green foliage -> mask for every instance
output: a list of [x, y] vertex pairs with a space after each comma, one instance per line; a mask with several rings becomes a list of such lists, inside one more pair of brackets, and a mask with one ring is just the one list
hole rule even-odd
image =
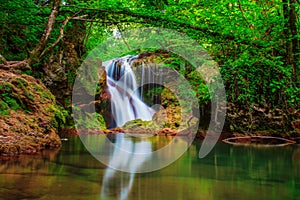
[[56, 128], [59, 128], [64, 127], [67, 121], [67, 117], [71, 114], [69, 112], [61, 107], [54, 105], [52, 105], [47, 108], [47, 111], [53, 112], [54, 114], [54, 115], [51, 120], [51, 125]]
[[[197, 70], [195, 67], [194, 67], [183, 58], [179, 56], [174, 54], [170, 54], [170, 56], [166, 58], [161, 58], [165, 65], [178, 71], [180, 75], [182, 75], [189, 83], [193, 91], [187, 90], [186, 91], [187, 86], [185, 85], [178, 85], [178, 88], [180, 92], [180, 96], [187, 96], [196, 95], [198, 99], [200, 104], [207, 104], [211, 100], [211, 96], [207, 85], [201, 75]], [[195, 93], [191, 94], [190, 93], [194, 91], [194, 92]]]
[[47, 12], [43, 9], [37, 5], [31, 0], [14, 0], [12, 1], [2, 1], [0, 5], [0, 29], [4, 31], [0, 32], [1, 43], [0, 41], [0, 52], [9, 60], [24, 60], [27, 56], [27, 51], [32, 49], [38, 42], [43, 31], [45, 27], [44, 23], [47, 18]]
[[[88, 51], [86, 55], [99, 44], [111, 36], [115, 36], [122, 31], [140, 27], [162, 27], [176, 30], [194, 39], [203, 46], [206, 50], [219, 65], [221, 74], [226, 88], [227, 98], [231, 103], [249, 106], [256, 104], [269, 107], [279, 107], [285, 110], [291, 107], [299, 109], [300, 105], [299, 96], [300, 80], [295, 73], [300, 72], [299, 45], [294, 49], [289, 49], [295, 39], [299, 42], [299, 16], [300, 4], [295, 4], [296, 16], [295, 20], [296, 30], [290, 30], [292, 20], [285, 17], [282, 0], [266, 1], [250, 1], [246, 0], [234, 1], [227, 0], [221, 1], [183, 0], [157, 0], [153, 1], [141, 0], [83, 0], [65, 1], [61, 6], [48, 46], [57, 38], [62, 21], [75, 13], [85, 14], [90, 19], [82, 24], [86, 29], [85, 40], [85, 47]], [[51, 1], [14, 0], [1, 2], [0, 9], [0, 53], [9, 60], [21, 60], [27, 57], [28, 52], [34, 48], [43, 34], [51, 8]], [[178, 55], [172, 55], [162, 59], [166, 65], [176, 70], [189, 81], [199, 100], [200, 104], [209, 104], [211, 96], [205, 79], [188, 63]], [[1, 110], [8, 106], [17, 109], [22, 106], [16, 97], [9, 96], [9, 88], [1, 95]], [[67, 81], [71, 86], [75, 77], [75, 70], [71, 70], [67, 75]], [[130, 53], [149, 52], [158, 50], [129, 48]], [[100, 117], [98, 121], [82, 122], [92, 127], [102, 122]], [[160, 89], [156, 90], [149, 90], [147, 96], [162, 94]], [[111, 48], [112, 50], [106, 58], [121, 52], [119, 48]], [[66, 28], [72, 27], [75, 21], [71, 19]], [[42, 70], [36, 70], [39, 77], [43, 78]], [[25, 92], [28, 98], [32, 99], [34, 97], [29, 93]], [[138, 44], [140, 40], [136, 38], [132, 45]], [[39, 69], [41, 63], [37, 63], [34, 69]], [[19, 86], [24, 90], [24, 86], [20, 81]], [[44, 98], [51, 98], [48, 94], [44, 94]], [[291, 57], [296, 61], [291, 63]], [[122, 35], [118, 40], [123, 41]], [[182, 96], [186, 91], [182, 89]], [[172, 48], [170, 41], [168, 45]], [[46, 54], [45, 59], [50, 56]], [[121, 49], [123, 54], [125, 49]], [[217, 88], [209, 88], [213, 90]]]
[[77, 122], [80, 126], [88, 129], [98, 129], [102, 130], [106, 129], [106, 127], [104, 119], [102, 115], [98, 113], [85, 113], [86, 115], [86, 117], [81, 119]]
[[158, 86], [154, 84], [151, 84], [147, 85], [149, 84], [143, 86], [143, 91], [146, 91], [144, 92], [143, 93], [143, 98], [142, 96], [143, 101], [149, 105], [153, 104], [154, 98], [158, 98], [161, 97], [161, 94], [163, 90], [163, 87], [162, 86]]
[[106, 129], [106, 124], [104, 118], [101, 114], [97, 113], [92, 113], [84, 112], [86, 113], [81, 113], [81, 109], [78, 107], [74, 106], [73, 109], [73, 110], [77, 110], [74, 112], [79, 112], [75, 115], [77, 115], [76, 119], [76, 123], [77, 127], [76, 128], [90, 129], [97, 130], [102, 130]]
[[76, 76], [76, 73], [72, 71], [70, 71], [69, 73], [68, 71], [67, 78], [69, 84], [73, 84], [75, 80]]

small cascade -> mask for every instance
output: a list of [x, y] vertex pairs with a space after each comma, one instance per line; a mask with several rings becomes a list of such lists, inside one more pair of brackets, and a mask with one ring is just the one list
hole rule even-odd
[[[137, 56], [127, 56], [120, 58], [116, 59], [103, 63], [106, 67], [107, 77], [107, 83], [109, 91], [111, 95], [111, 104], [112, 114], [116, 124], [116, 126], [122, 126], [128, 121], [135, 120], [133, 119], [151, 120], [155, 110], [154, 110], [142, 101], [141, 93], [138, 88], [139, 88], [135, 74], [131, 67], [132, 63], [139, 57]], [[140, 77], [144, 80], [144, 74]], [[150, 74], [148, 71], [148, 77]], [[145, 72], [143, 68], [143, 73]]]
[[[162, 68], [160, 68], [156, 65], [154, 64], [144, 63], [145, 62], [142, 63], [136, 67], [136, 73], [139, 75], [140, 79], [139, 79], [141, 87], [140, 89], [140, 93], [141, 99], [149, 104], [153, 105], [157, 104], [161, 104], [160, 98], [158, 98], [157, 94], [153, 94], [153, 90], [154, 91], [159, 88], [162, 89], [163, 87], [163, 77]], [[146, 98], [148, 99], [144, 99], [144, 96], [148, 97]], [[144, 84], [147, 83], [149, 84]], [[151, 92], [152, 89], [152, 94]]]

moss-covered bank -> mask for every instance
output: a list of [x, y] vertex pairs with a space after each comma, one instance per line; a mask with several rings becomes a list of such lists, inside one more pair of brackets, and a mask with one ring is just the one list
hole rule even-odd
[[9, 71], [4, 70], [0, 70], [0, 157], [10, 155], [27, 154], [36, 153], [46, 148], [51, 149], [57, 148], [61, 146], [61, 142], [59, 136], [57, 135], [56, 118], [61, 113], [56, 105], [55, 98], [41, 82], [30, 76]]

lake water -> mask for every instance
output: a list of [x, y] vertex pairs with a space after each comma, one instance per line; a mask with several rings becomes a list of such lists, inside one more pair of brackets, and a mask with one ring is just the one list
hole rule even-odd
[[[153, 172], [132, 174], [113, 170], [98, 161], [86, 150], [79, 137], [70, 137], [68, 141], [63, 141], [63, 147], [58, 151], [45, 151], [42, 155], [22, 156], [17, 160], [0, 163], [0, 199], [37, 199], [46, 200], [50, 199], [79, 200], [119, 199], [140, 200], [183, 200], [242, 199], [248, 200], [259, 199], [300, 199], [300, 146], [294, 145], [283, 147], [235, 146], [218, 142], [211, 153], [203, 159], [198, 159], [198, 153], [201, 146], [201, 141], [194, 141], [188, 150], [176, 161], [167, 167]], [[159, 147], [173, 138], [158, 136], [149, 140], [153, 147]], [[91, 140], [98, 141], [100, 136], [89, 136]], [[126, 138], [134, 143], [134, 139]]]

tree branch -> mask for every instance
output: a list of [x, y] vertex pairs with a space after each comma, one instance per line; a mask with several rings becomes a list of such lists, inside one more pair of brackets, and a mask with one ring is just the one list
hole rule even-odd
[[130, 48], [130, 47], [124, 38], [122, 34], [122, 32], [118, 24], [117, 25], [118, 31], [120, 32], [121, 36], [122, 39], [125, 44], [128, 48], [129, 50]]
[[62, 24], [61, 28], [60, 29], [60, 33], [58, 37], [54, 43], [50, 46], [49, 47], [44, 49], [40, 55], [41, 58], [46, 52], [48, 52], [54, 48], [64, 36], [64, 29], [66, 25], [70, 19], [70, 17], [66, 17], [66, 18]]
[[6, 64], [0, 64], [0, 69], [11, 70], [30, 70], [31, 68], [28, 64], [26, 60], [22, 61], [7, 61]]
[[[99, 18], [101, 19], [105, 13], [110, 14], [115, 14], [115, 16], [119, 16], [120, 18], [116, 19], [123, 20], [126, 16], [130, 16], [135, 18], [142, 19], [137, 23], [146, 23], [154, 25], [157, 23], [161, 26], [162, 23], [164, 27], [168, 28], [168, 24], [172, 26], [173, 25], [177, 25], [175, 26], [180, 27], [183, 29], [188, 29], [198, 31], [203, 34], [210, 37], [218, 37], [222, 40], [238, 41], [238, 43], [246, 45], [253, 45], [260, 48], [265, 48], [265, 46], [259, 43], [252, 39], [242, 38], [238, 36], [234, 36], [231, 34], [226, 34], [214, 31], [213, 29], [205, 27], [200, 27], [193, 24], [189, 24], [184, 21], [178, 19], [174, 19], [166, 18], [165, 14], [159, 13], [142, 12], [140, 13], [135, 11], [124, 9], [113, 9], [107, 8], [103, 9], [93, 8], [86, 8], [79, 6], [75, 6], [70, 5], [66, 6], [63, 6], [64, 9], [69, 8], [81, 9], [83, 13], [87, 14], [90, 18], [84, 20], [87, 21], [92, 18], [95, 19]], [[112, 21], [110, 22], [113, 24], [117, 24], [116, 20]], [[66, 9], [62, 11], [67, 11]], [[183, 31], [186, 32], [186, 30]]]
[[54, 0], [53, 5], [53, 7], [49, 16], [49, 17], [45, 30], [45, 32], [41, 38], [41, 39], [39, 43], [36, 47], [36, 48], [32, 50], [29, 54], [29, 59], [27, 60], [30, 65], [32, 61], [33, 62], [38, 61], [41, 56], [41, 54], [52, 32], [54, 24], [55, 24], [56, 17], [58, 14], [61, 1], [62, 0]]
[[62, 24], [61, 28], [60, 29], [60, 33], [58, 37], [54, 43], [49, 47], [44, 49], [40, 56], [41, 57], [47, 52], [48, 52], [54, 48], [60, 41], [64, 36], [64, 31], [65, 27], [71, 18], [72, 19], [84, 19], [82, 18], [88, 16], [86, 15], [82, 15], [84, 16], [70, 17], [66, 17], [66, 18]]
[[249, 23], [249, 22], [245, 15], [242, 5], [240, 0], [238, 0], [239, 4], [239, 8], [246, 23], [250, 29], [254, 37], [255, 37], [255, 35], [252, 29], [253, 29], [253, 25]]
[[90, 23], [89, 27], [88, 27], [86, 35], [85, 33], [84, 44], [87, 44], [89, 37], [91, 33], [91, 28], [92, 30], [93, 23]]

